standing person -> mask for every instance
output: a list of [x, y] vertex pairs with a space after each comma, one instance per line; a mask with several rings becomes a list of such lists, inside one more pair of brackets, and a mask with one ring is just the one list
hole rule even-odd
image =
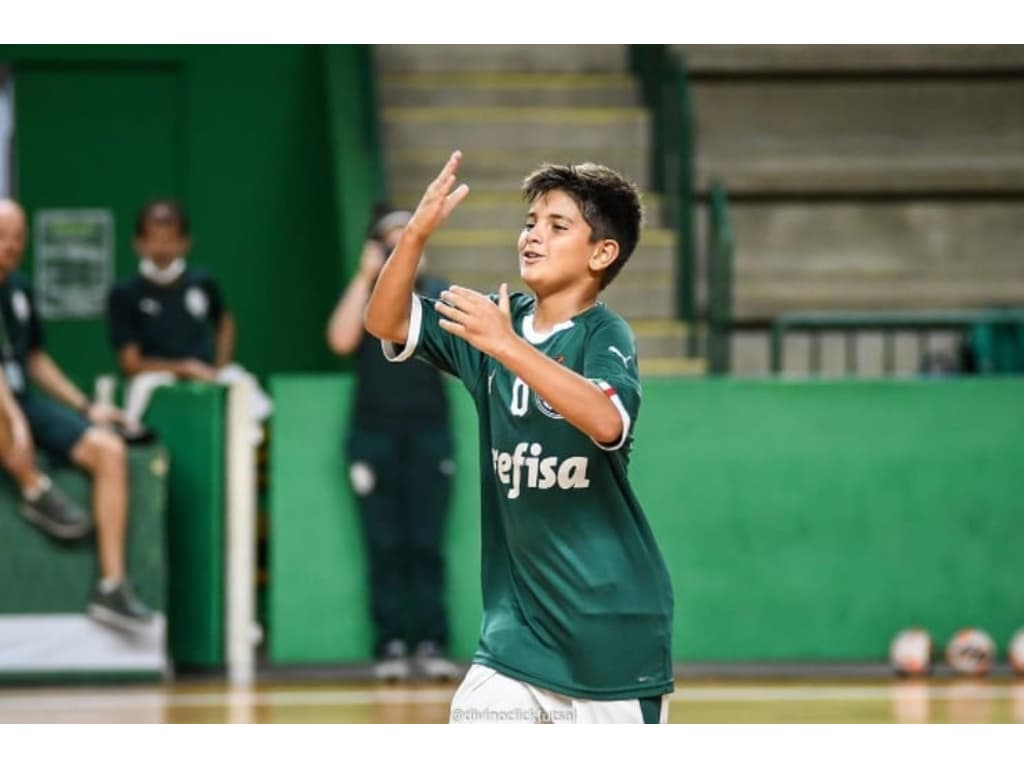
[[[57, 464], [73, 464], [92, 476], [92, 514], [95, 524], [100, 574], [86, 612], [96, 620], [123, 630], [137, 630], [151, 623], [152, 612], [137, 596], [126, 574], [125, 542], [127, 534], [128, 482], [126, 449], [123, 440], [108, 425], [135, 426], [119, 410], [93, 402], [69, 380], [44, 347], [43, 334], [28, 282], [16, 272], [26, 246], [26, 221], [21, 207], [12, 200], [0, 200], [0, 348], [7, 387], [0, 388], [0, 460], [22, 490], [22, 515], [52, 535], [62, 539], [81, 538], [94, 527], [89, 517], [63, 497], [34, 463], [37, 444]], [[30, 379], [47, 394], [29, 388]]]
[[175, 201], [160, 199], [148, 203], [137, 213], [133, 243], [140, 260], [138, 274], [115, 285], [108, 299], [108, 320], [111, 342], [117, 352], [120, 370], [127, 379], [126, 411], [131, 419], [141, 420], [154, 389], [181, 379], [228, 383], [241, 378], [248, 380], [252, 389], [255, 442], [263, 438], [259, 424], [271, 414], [272, 404], [252, 375], [233, 361], [236, 332], [234, 317], [226, 307], [219, 284], [207, 271], [189, 266], [186, 259], [192, 246], [188, 219], [183, 208]]
[[639, 239], [643, 210], [636, 187], [612, 170], [595, 164], [541, 166], [525, 179], [522, 190], [529, 207], [518, 240], [519, 274], [535, 296], [509, 292], [503, 283], [494, 297], [453, 285], [436, 300], [415, 294], [415, 273], [428, 238], [470, 191], [466, 184], [455, 185], [461, 153], [456, 151], [428, 188], [376, 283], [366, 314], [366, 330], [383, 340], [384, 354], [396, 363], [417, 356], [460, 378], [476, 402], [480, 424], [483, 620], [473, 665], [452, 700], [450, 722], [536, 721], [555, 722], [665, 722], [672, 683], [671, 645], [673, 594], [668, 571], [626, 472], [641, 395], [634, 337], [627, 323], [597, 299], [628, 261]]
[[[402, 680], [414, 672], [432, 679], [455, 679], [459, 669], [445, 657], [448, 633], [444, 596], [445, 578], [443, 538], [454, 466], [448, 404], [439, 372], [422, 362], [399, 372], [380, 356], [379, 342], [363, 332], [363, 315], [374, 281], [412, 214], [379, 206], [357, 269], [327, 324], [327, 338], [330, 349], [340, 355], [355, 354], [356, 390], [350, 414], [346, 449], [350, 482], [359, 506], [368, 556], [372, 617], [375, 633], [375, 675], [382, 679]], [[437, 296], [445, 283], [421, 273], [415, 282], [424, 295]]]

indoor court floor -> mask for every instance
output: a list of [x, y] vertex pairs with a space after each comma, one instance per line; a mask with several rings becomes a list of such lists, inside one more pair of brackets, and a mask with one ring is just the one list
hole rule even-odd
[[[364, 685], [336, 683], [271, 683], [236, 689], [221, 683], [186, 683], [85, 687], [0, 687], [0, 723], [441, 723], [447, 720], [449, 704], [455, 685]], [[669, 719], [670, 723], [1024, 723], [1024, 678], [977, 680], [938, 679], [914, 681], [887, 679], [846, 681], [680, 680], [670, 700]]]

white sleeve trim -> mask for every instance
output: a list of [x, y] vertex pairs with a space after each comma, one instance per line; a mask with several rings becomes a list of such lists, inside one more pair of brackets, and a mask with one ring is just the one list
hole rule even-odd
[[608, 382], [598, 379], [593, 379], [592, 381], [609, 399], [616, 408], [619, 413], [622, 424], [622, 432], [620, 438], [614, 443], [608, 444], [600, 442], [591, 438], [593, 443], [603, 450], [608, 451], [614, 451], [623, 447], [627, 441], [630, 433], [631, 425], [631, 419], [617, 392]]
[[383, 340], [381, 342], [384, 357], [390, 362], [399, 363], [410, 359], [414, 354], [419, 343], [422, 327], [422, 309], [419, 298], [414, 294], [412, 298], [407, 338], [404, 346], [391, 341]]

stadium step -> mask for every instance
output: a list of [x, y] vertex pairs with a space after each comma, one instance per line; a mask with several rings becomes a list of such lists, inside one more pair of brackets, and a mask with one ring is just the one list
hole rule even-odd
[[498, 72], [503, 73], [579, 73], [596, 72], [625, 73], [628, 67], [628, 53], [626, 45], [385, 45], [375, 46], [375, 61], [381, 74], [437, 73], [439, 82], [456, 73]]
[[[639, 105], [638, 86], [628, 72], [626, 46], [378, 46], [375, 50], [388, 177], [396, 204], [412, 208], [450, 150], [458, 148], [465, 152], [460, 176], [471, 185], [471, 194], [430, 242], [427, 255], [431, 270], [450, 281], [490, 293], [506, 281], [512, 290], [526, 290], [519, 278], [516, 244], [526, 208], [518, 191], [525, 175], [542, 162], [566, 163], [599, 162], [623, 172], [644, 189], [649, 186], [648, 151], [650, 115]], [[644, 195], [647, 222], [636, 254], [601, 298], [633, 325], [644, 375], [696, 375], [704, 371], [704, 361], [683, 358], [688, 329], [675, 320], [675, 233], [664, 227], [660, 197]]]

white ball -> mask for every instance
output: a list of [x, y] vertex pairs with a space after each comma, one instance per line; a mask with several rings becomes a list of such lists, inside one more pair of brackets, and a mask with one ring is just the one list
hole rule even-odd
[[947, 647], [947, 659], [954, 671], [961, 674], [981, 676], [987, 673], [992, 666], [995, 654], [995, 647], [992, 639], [985, 631], [975, 628], [966, 628], [957, 632], [951, 639]]
[[927, 674], [929, 670], [932, 651], [932, 641], [928, 632], [920, 628], [909, 628], [899, 632], [891, 642], [889, 652], [891, 666], [898, 674], [914, 676]]
[[1020, 629], [1015, 633], [1010, 641], [1008, 653], [1009, 661], [1012, 668], [1017, 674], [1024, 674], [1024, 629]]

